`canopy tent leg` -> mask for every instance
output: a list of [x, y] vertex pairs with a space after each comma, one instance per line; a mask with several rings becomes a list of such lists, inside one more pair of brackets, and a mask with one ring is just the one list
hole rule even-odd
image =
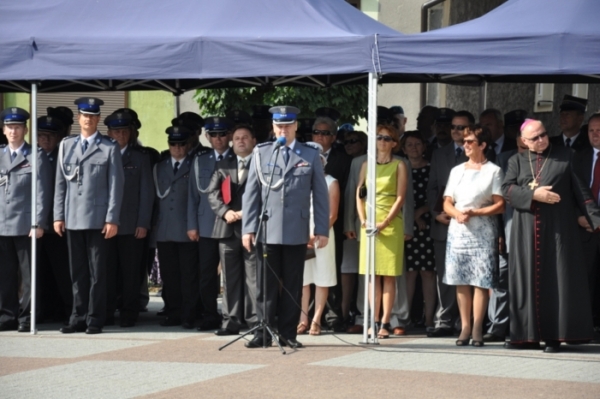
[[[369, 73], [368, 127], [367, 178], [367, 190], [366, 213], [367, 217], [366, 228], [366, 253], [360, 255], [366, 257], [366, 265], [364, 303], [364, 312], [363, 339], [362, 344], [378, 344], [377, 333], [375, 326], [375, 313], [374, 315], [375, 293], [374, 285], [375, 279], [375, 235], [376, 231], [375, 208], [376, 162], [376, 138], [377, 116], [377, 85], [378, 81], [377, 74], [373, 73]], [[373, 307], [369, 307], [369, 283], [373, 284], [370, 301]], [[369, 327], [371, 328], [370, 338], [368, 335]]]
[[31, 158], [32, 170], [31, 193], [31, 260], [31, 305], [30, 328], [30, 333], [34, 335], [37, 334], [36, 322], [37, 304], [37, 251], [36, 230], [39, 226], [36, 225], [37, 205], [37, 195], [38, 189], [37, 185], [38, 175], [38, 163], [37, 150], [38, 146], [37, 127], [37, 98], [38, 88], [37, 83], [32, 83], [31, 88], [31, 140], [32, 154]]

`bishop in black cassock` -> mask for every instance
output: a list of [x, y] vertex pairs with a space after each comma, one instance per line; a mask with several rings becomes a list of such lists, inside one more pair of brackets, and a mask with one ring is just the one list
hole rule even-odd
[[600, 225], [600, 211], [593, 200], [589, 187], [577, 178], [573, 172], [571, 162], [574, 152], [568, 148], [551, 145], [541, 121], [527, 120], [522, 129], [522, 137], [529, 150], [511, 157], [502, 187], [504, 197], [514, 209], [510, 246], [511, 252], [509, 267], [510, 319], [510, 348], [528, 348], [538, 346], [540, 341], [546, 342], [546, 352], [557, 352], [561, 342], [582, 343], [592, 339], [592, 320], [586, 270], [582, 257], [582, 249], [578, 234], [577, 207], [594, 229]]

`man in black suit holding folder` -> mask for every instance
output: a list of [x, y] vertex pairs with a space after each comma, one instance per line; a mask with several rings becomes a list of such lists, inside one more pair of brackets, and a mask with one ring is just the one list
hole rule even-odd
[[223, 274], [224, 292], [222, 306], [223, 323], [221, 328], [214, 333], [217, 335], [237, 335], [244, 324], [251, 328], [257, 323], [256, 306], [256, 258], [255, 251], [247, 251], [242, 247], [241, 221], [243, 216], [242, 211], [242, 196], [245, 190], [247, 174], [256, 140], [252, 128], [248, 125], [238, 125], [233, 132], [233, 154], [230, 150], [227, 156], [216, 164], [216, 169], [212, 177], [208, 197], [209, 204], [216, 216], [213, 233], [213, 237], [219, 239], [219, 252]]

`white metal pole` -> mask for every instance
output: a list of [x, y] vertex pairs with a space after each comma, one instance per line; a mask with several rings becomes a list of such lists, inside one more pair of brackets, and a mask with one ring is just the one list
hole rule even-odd
[[[372, 284], [374, 289], [375, 268], [375, 237], [373, 233], [376, 227], [375, 214], [376, 143], [377, 109], [377, 83], [378, 81], [376, 73], [369, 73], [368, 130], [367, 175], [366, 180], [367, 184], [366, 213], [367, 218], [366, 229], [366, 254], [360, 254], [366, 258], [366, 264], [364, 306], [364, 313], [363, 343], [370, 343], [377, 344], [378, 342], [376, 333], [374, 307], [369, 307], [369, 285]], [[372, 288], [370, 301], [374, 306], [375, 294]], [[369, 326], [372, 332], [370, 339], [368, 335]]]
[[37, 259], [36, 236], [37, 220], [37, 195], [38, 189], [37, 185], [38, 177], [38, 159], [37, 120], [37, 84], [32, 82], [31, 91], [31, 146], [32, 150], [31, 157], [32, 171], [31, 194], [31, 260], [31, 308], [30, 333], [34, 335], [37, 333], [36, 323], [37, 299]]

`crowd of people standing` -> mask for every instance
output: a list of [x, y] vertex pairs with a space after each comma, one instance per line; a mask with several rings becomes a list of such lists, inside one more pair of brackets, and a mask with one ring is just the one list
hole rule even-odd
[[[283, 346], [302, 347], [298, 334], [320, 335], [323, 329], [351, 333], [362, 332], [366, 266], [366, 191], [375, 189], [375, 278], [367, 288], [376, 323], [374, 333], [381, 339], [423, 326], [429, 337], [454, 337], [457, 346], [484, 346], [484, 342], [505, 341], [508, 349], [544, 348], [549, 352], [558, 351], [561, 343], [588, 343], [600, 321], [599, 259], [600, 191], [600, 114], [594, 114], [584, 126], [586, 100], [566, 95], [560, 107], [560, 134], [551, 138], [541, 122], [527, 117], [527, 111], [486, 109], [477, 120], [471, 112], [425, 106], [418, 115], [417, 130], [406, 132], [403, 107], [377, 107], [375, 182], [367, 180], [367, 135], [347, 124], [338, 127], [339, 111], [320, 107], [312, 118], [299, 119], [300, 109], [288, 106], [257, 106], [253, 116], [238, 110], [205, 118], [189, 111], [178, 116], [165, 131], [168, 150], [160, 153], [139, 143], [141, 123], [135, 111], [124, 107], [103, 119], [108, 134], [99, 133], [102, 99], [88, 97], [77, 99], [77, 116], [66, 107], [51, 108], [38, 121], [39, 151], [26, 143], [28, 112], [17, 107], [7, 108], [0, 114], [7, 143], [0, 150], [0, 193], [4, 206], [0, 230], [1, 281], [0, 286], [0, 330], [29, 331], [31, 306], [30, 234], [39, 238], [39, 280], [42, 318], [66, 321], [60, 332], [97, 334], [117, 320], [122, 328], [133, 327], [148, 302], [147, 274], [156, 262], [162, 279], [162, 326], [213, 331], [218, 335], [235, 335], [266, 320], [277, 330]], [[38, 157], [38, 197], [31, 199], [32, 157]], [[257, 333], [245, 346], [252, 348], [271, 345], [275, 338]], [[37, 200], [38, 215], [22, 212]], [[216, 306], [222, 280], [223, 294], [221, 313]], [[76, 118], [81, 131], [70, 135]], [[203, 133], [211, 147], [199, 144]], [[260, 282], [266, 268], [266, 286]]]

